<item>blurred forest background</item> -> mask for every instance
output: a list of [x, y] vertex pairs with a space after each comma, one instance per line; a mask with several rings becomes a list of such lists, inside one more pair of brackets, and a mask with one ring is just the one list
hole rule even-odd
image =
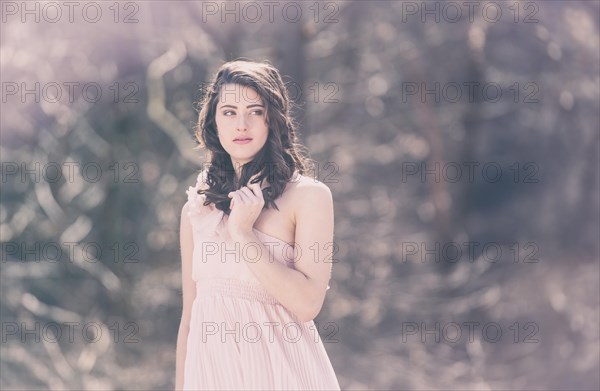
[[181, 273], [178, 229], [181, 209], [205, 156], [191, 135], [203, 86], [222, 62], [238, 58], [267, 59], [282, 71], [295, 99], [301, 139], [318, 165], [315, 177], [331, 187], [335, 203], [335, 241], [339, 247], [324, 308], [315, 321], [343, 389], [446, 390], [599, 390], [599, 140], [600, 76], [599, 1], [515, 1], [477, 2], [472, 12], [461, 2], [362, 1], [274, 3], [272, 16], [265, 2], [229, 2], [230, 15], [219, 2], [136, 1], [132, 2], [97, 2], [82, 15], [84, 3], [74, 9], [71, 22], [65, 5], [60, 17], [48, 2], [27, 2], [33, 14], [25, 14], [23, 2], [2, 2], [1, 45], [2, 110], [1, 115], [1, 304], [2, 336], [0, 389], [163, 390], [174, 387], [176, 339], [181, 311]]

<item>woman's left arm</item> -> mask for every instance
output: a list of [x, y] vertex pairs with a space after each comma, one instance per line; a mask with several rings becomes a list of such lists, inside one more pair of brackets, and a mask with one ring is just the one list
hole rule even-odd
[[290, 268], [279, 262], [270, 259], [269, 251], [251, 230], [238, 231], [230, 233], [233, 240], [240, 243], [240, 248], [244, 249], [246, 245], [252, 243], [260, 248], [260, 257], [247, 261], [247, 265], [265, 289], [303, 322], [311, 321], [317, 316], [323, 305], [332, 268], [334, 221], [333, 198], [330, 190], [323, 182], [312, 182], [301, 187], [301, 194], [296, 195], [298, 200], [295, 212], [295, 240], [294, 261], [295, 269]]

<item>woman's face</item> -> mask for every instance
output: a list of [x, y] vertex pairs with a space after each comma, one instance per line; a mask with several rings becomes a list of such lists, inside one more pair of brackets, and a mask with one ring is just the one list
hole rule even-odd
[[253, 88], [236, 84], [226, 84], [221, 87], [220, 97], [217, 103], [215, 117], [218, 136], [222, 146], [230, 156], [235, 171], [239, 173], [243, 164], [250, 162], [258, 153], [266, 143], [269, 131], [266, 119], [266, 111], [261, 98]]

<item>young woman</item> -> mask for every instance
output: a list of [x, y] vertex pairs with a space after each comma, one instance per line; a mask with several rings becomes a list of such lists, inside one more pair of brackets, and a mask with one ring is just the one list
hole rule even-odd
[[183, 310], [177, 342], [176, 390], [244, 390], [340, 390], [339, 385], [314, 321], [323, 304], [331, 275], [334, 223], [332, 195], [327, 185], [305, 175], [308, 162], [301, 154], [290, 112], [290, 101], [279, 72], [269, 62], [234, 61], [222, 65], [203, 100], [196, 132], [201, 147], [210, 150], [210, 165], [199, 173], [196, 184], [187, 191], [188, 199], [181, 212], [181, 232]]

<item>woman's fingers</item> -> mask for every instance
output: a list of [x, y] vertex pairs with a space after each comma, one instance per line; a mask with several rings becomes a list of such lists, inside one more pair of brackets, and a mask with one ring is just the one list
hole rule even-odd
[[232, 198], [231, 206], [233, 209], [234, 200], [238, 199], [238, 202], [250, 203], [255, 199], [264, 202], [263, 194], [262, 193], [261, 182], [252, 183], [250, 182], [260, 175], [255, 173], [250, 179], [248, 186], [245, 186], [238, 190], [228, 193], [228, 197]]
[[247, 187], [244, 186], [244, 187], [239, 190], [235, 191], [229, 193], [229, 196], [239, 200], [239, 202], [250, 202], [255, 196], [253, 192]]
[[235, 201], [239, 199], [239, 195], [237, 191], [232, 191], [228, 193], [228, 197], [231, 198], [230, 207], [232, 210], [235, 204]]
[[254, 197], [254, 195], [250, 189], [248, 187], [244, 186], [238, 191], [237, 192], [240, 198], [243, 202], [247, 202], [251, 201]]

